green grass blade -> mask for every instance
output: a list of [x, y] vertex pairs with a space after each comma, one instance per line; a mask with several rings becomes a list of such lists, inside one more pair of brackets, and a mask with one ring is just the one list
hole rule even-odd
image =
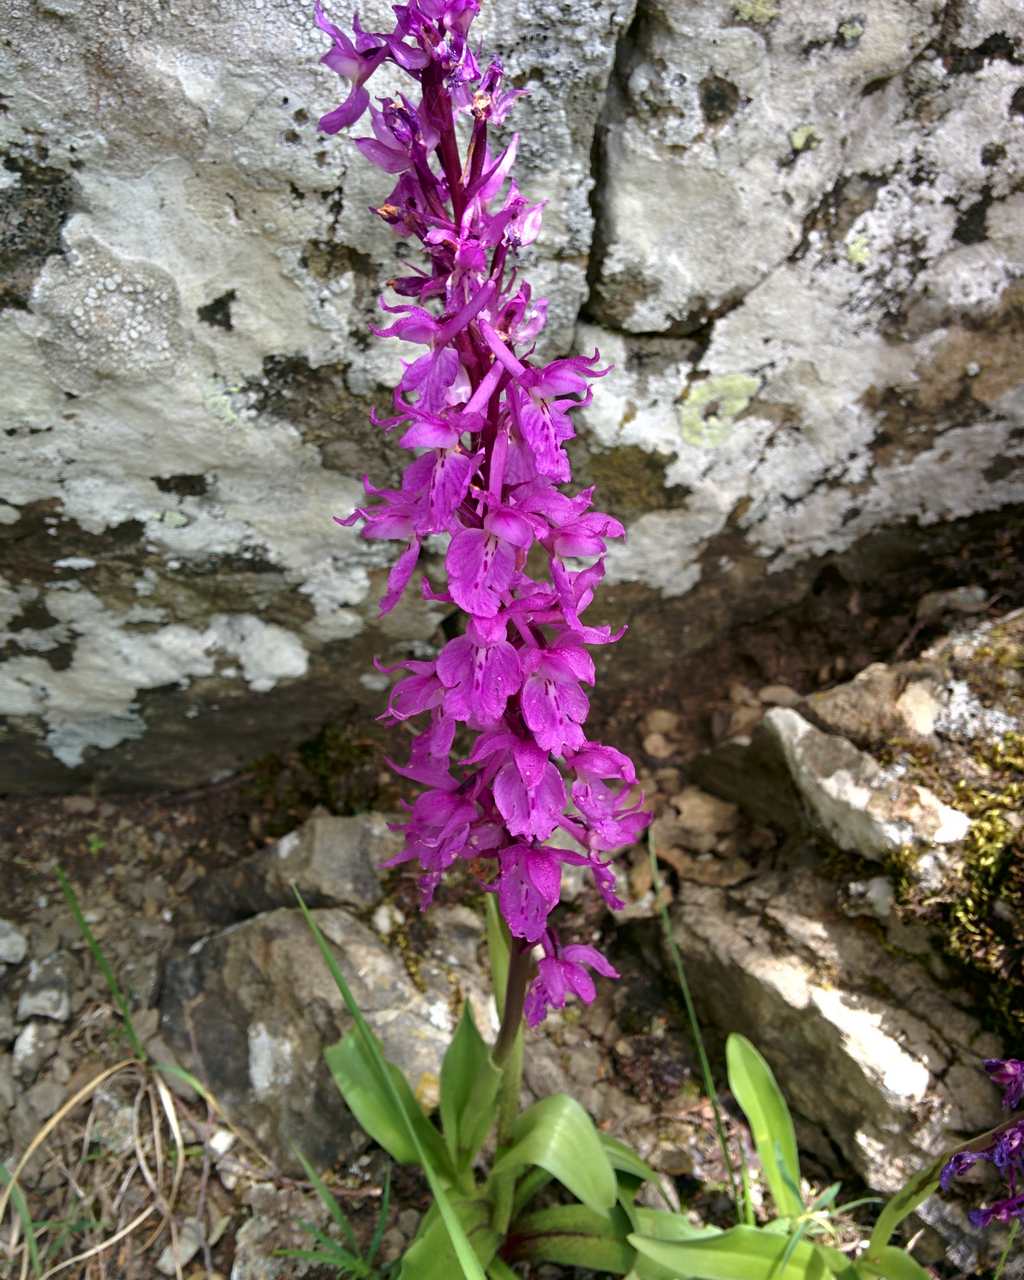
[[29, 1259], [34, 1275], [39, 1276], [43, 1273], [36, 1238], [36, 1232], [27, 1201], [20, 1187], [14, 1180], [4, 1164], [0, 1162], [0, 1181], [11, 1187], [10, 1199], [13, 1210], [20, 1219], [25, 1238]]
[[407, 1117], [387, 1064], [380, 1051], [376, 1039], [358, 1007], [346, 980], [333, 954], [297, 888], [295, 893], [306, 921], [312, 932], [330, 973], [363, 1040], [368, 1056], [376, 1063], [383, 1087], [388, 1093], [393, 1106], [406, 1122], [409, 1136], [424, 1172], [466, 1280], [486, 1280], [484, 1272], [457, 1217], [437, 1171], [428, 1157], [415, 1127]]
[[318, 1196], [332, 1219], [338, 1227], [352, 1250], [359, 1255], [359, 1245], [351, 1224], [333, 1194], [301, 1151], [294, 1148], [294, 1154], [301, 1163], [307, 1178], [313, 1186]]
[[130, 1007], [102, 950], [85, 919], [70, 883], [62, 869], [58, 867], [55, 873], [63, 895], [68, 904], [76, 924], [83, 937], [92, 956], [107, 984], [114, 1002], [122, 1016], [127, 1036], [135, 1054], [143, 1062], [148, 1061], [148, 1056], [135, 1030], [131, 1016]]

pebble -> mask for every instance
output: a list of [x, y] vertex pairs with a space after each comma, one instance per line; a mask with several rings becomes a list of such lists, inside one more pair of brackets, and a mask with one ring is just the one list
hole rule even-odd
[[32, 961], [18, 1004], [16, 1017], [20, 1023], [36, 1017], [42, 1017], [66, 1023], [71, 1013], [71, 986], [66, 959], [58, 954], [41, 961]]
[[738, 821], [738, 807], [693, 786], [688, 786], [671, 798], [671, 803], [680, 815], [680, 821], [691, 833], [726, 834], [736, 829]]
[[23, 1028], [14, 1043], [12, 1054], [15, 1075], [21, 1079], [34, 1079], [42, 1065], [53, 1055], [59, 1035], [58, 1031], [52, 1024], [32, 1021]]
[[14, 1040], [16, 1033], [12, 1007], [9, 1000], [5, 997], [0, 997], [0, 1045], [9, 1044]]
[[643, 748], [646, 754], [656, 759], [666, 759], [674, 755], [675, 749], [663, 734], [659, 732], [651, 732], [643, 738]]
[[178, 1227], [176, 1240], [166, 1246], [156, 1261], [156, 1267], [163, 1275], [176, 1276], [196, 1255], [202, 1246], [204, 1235], [202, 1223], [195, 1218], [186, 1218], [181, 1221]]
[[680, 722], [680, 715], [666, 709], [659, 708], [649, 712], [644, 720], [648, 731], [652, 733], [669, 734], [676, 732]]
[[21, 963], [27, 953], [28, 945], [26, 936], [9, 921], [0, 918], [0, 962], [13, 965]]
[[0, 1114], [14, 1109], [15, 1099], [13, 1069], [13, 1063], [11, 1055], [3, 1053], [0, 1057]]
[[788, 686], [780, 684], [766, 685], [758, 690], [758, 699], [764, 704], [791, 708], [796, 706], [803, 700], [801, 695], [795, 690]]
[[52, 1080], [46, 1079], [37, 1082], [25, 1093], [25, 1102], [31, 1109], [40, 1123], [52, 1117], [64, 1101], [66, 1096], [66, 1091], [64, 1087]]

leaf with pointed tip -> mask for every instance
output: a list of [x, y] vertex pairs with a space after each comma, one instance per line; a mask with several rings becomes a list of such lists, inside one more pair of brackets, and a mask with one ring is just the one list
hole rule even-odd
[[734, 1032], [728, 1038], [726, 1048], [728, 1076], [730, 1088], [748, 1120], [767, 1183], [780, 1216], [798, 1216], [804, 1208], [799, 1191], [800, 1174], [795, 1133], [789, 1109], [768, 1063], [750, 1041]]
[[489, 1049], [478, 1032], [468, 1000], [464, 1005], [460, 1023], [443, 1059], [440, 1081], [440, 1109], [444, 1138], [456, 1169], [460, 1172], [468, 1169], [485, 1141], [495, 1119], [495, 1101], [502, 1078], [502, 1071], [493, 1065]]
[[511, 1130], [511, 1145], [495, 1163], [493, 1173], [499, 1175], [519, 1167], [538, 1166], [548, 1171], [579, 1200], [597, 1213], [608, 1213], [616, 1202], [616, 1183], [613, 1168], [592, 1121], [579, 1103], [566, 1095], [554, 1095], [540, 1100], [516, 1119]]

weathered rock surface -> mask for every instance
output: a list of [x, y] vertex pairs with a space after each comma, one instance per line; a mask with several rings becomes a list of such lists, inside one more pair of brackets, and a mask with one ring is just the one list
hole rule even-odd
[[[806, 863], [731, 890], [690, 885], [672, 912], [673, 932], [706, 1015], [724, 1032], [740, 1031], [756, 1042], [770, 1062], [791, 1105], [804, 1125], [801, 1138], [813, 1149], [823, 1133], [873, 1188], [890, 1194], [949, 1144], [999, 1123], [998, 1099], [979, 1067], [981, 1058], [1000, 1055], [1000, 1041], [980, 1027], [967, 996], [958, 996], [930, 974], [926, 965], [903, 956], [896, 964], [887, 955], [892, 942], [865, 923], [841, 918], [837, 886]], [[963, 1213], [935, 1204], [936, 1224], [953, 1241], [961, 1237]]]
[[[308, 926], [299, 910], [281, 909], [262, 914], [199, 942], [168, 963], [161, 1001], [162, 1031], [180, 1060], [220, 1098], [233, 1120], [251, 1133], [262, 1148], [285, 1167], [295, 1167], [294, 1149], [298, 1147], [317, 1168], [358, 1151], [366, 1142], [340, 1097], [323, 1061], [322, 1052], [352, 1025]], [[426, 1103], [436, 1103], [440, 1062], [454, 1027], [456, 989], [449, 972], [475, 1004], [479, 1024], [490, 1032], [488, 1007], [474, 974], [418, 956], [416, 982], [405, 967], [398, 949], [390, 949], [351, 913], [339, 908], [321, 908], [313, 915], [335, 954], [363, 1014], [382, 1041], [386, 1055], [399, 1066]], [[482, 939], [482, 926], [474, 920], [474, 943]]]
[[[725, 743], [698, 762], [694, 772], [708, 786], [790, 835], [779, 865], [729, 889], [687, 886], [674, 910], [676, 938], [705, 997], [705, 1010], [723, 1029], [742, 1029], [763, 1047], [798, 1113], [831, 1139], [871, 1185], [888, 1192], [951, 1141], [973, 1135], [999, 1118], [991, 1087], [978, 1070], [980, 1058], [1008, 1053], [1021, 1034], [1024, 876], [1020, 806], [1024, 781], [1024, 610], [941, 638], [916, 661], [870, 667], [852, 680], [799, 702], [798, 709], [772, 708], [748, 737]], [[922, 1211], [968, 1267], [977, 1261], [958, 1205], [936, 1197]]]
[[[194, 0], [138, 0], [128, 16], [105, 0], [8, 1], [0, 60], [0, 342], [5, 451], [0, 536], [3, 545], [0, 784], [5, 789], [189, 786], [379, 704], [383, 678], [368, 666], [374, 652], [400, 657], [437, 641], [441, 610], [414, 596], [382, 624], [374, 609], [391, 549], [331, 525], [330, 514], [353, 507], [363, 472], [392, 481], [399, 459], [365, 417], [399, 368], [400, 351], [365, 340], [376, 290], [391, 269], [391, 235], [364, 212], [385, 188], [343, 141], [317, 136], [315, 118], [337, 100], [338, 78], [316, 64], [323, 45], [304, 6], [272, 0], [256, 10]], [[527, 269], [552, 300], [549, 350], [597, 342], [615, 365], [581, 424], [576, 470], [630, 526], [630, 542], [611, 557], [607, 609], [636, 623], [615, 660], [625, 670], [665, 671], [738, 617], [759, 617], [808, 591], [818, 557], [856, 551], [877, 532], [918, 524], [929, 529], [906, 553], [926, 554], [946, 522], [1024, 501], [1020, 349], [1022, 232], [1019, 15], [1010, 0], [955, 7], [932, 0], [864, 0], [854, 17], [835, 0], [814, 7], [753, 0], [518, 1], [482, 12], [479, 32], [531, 94], [520, 110], [522, 188], [549, 201], [544, 234]], [[361, 15], [371, 28], [388, 13], [377, 0]]]
[[383, 896], [379, 870], [381, 863], [398, 851], [402, 842], [400, 834], [390, 832], [386, 816], [373, 812], [352, 816], [338, 816], [325, 813], [314, 814], [303, 826], [268, 848], [202, 880], [194, 891], [197, 907], [208, 920], [228, 923], [278, 907], [294, 906], [296, 888], [309, 906], [347, 907], [363, 915], [375, 908]]

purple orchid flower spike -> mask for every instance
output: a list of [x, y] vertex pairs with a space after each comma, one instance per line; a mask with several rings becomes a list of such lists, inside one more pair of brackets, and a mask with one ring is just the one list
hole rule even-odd
[[[459, 860], [489, 862], [484, 876], [516, 944], [523, 992], [536, 947], [540, 954], [524, 1008], [531, 1026], [572, 997], [594, 999], [594, 976], [619, 976], [593, 946], [560, 943], [550, 923], [559, 902], [563, 865], [585, 866], [610, 909], [622, 907], [610, 854], [636, 841], [649, 820], [630, 760], [615, 749], [588, 740], [586, 726], [596, 669], [587, 647], [612, 643], [623, 633], [581, 621], [602, 578], [607, 539], [625, 535], [618, 520], [592, 509], [593, 490], [565, 493], [572, 472], [565, 446], [575, 435], [571, 414], [591, 401], [593, 381], [606, 375], [597, 352], [538, 363], [533, 355], [548, 309], [516, 275], [515, 255], [539, 236], [543, 203], [527, 200], [512, 179], [518, 136], [497, 151], [489, 145], [488, 130], [504, 123], [523, 90], [503, 88], [503, 68], [496, 58], [479, 66], [467, 40], [478, 0], [414, 0], [395, 6], [391, 32], [339, 31], [316, 0], [316, 23], [333, 41], [322, 61], [350, 85], [346, 100], [320, 122], [331, 133], [369, 115], [372, 135], [354, 140], [367, 162], [397, 178], [392, 192], [374, 211], [400, 238], [418, 240], [425, 259], [391, 282], [397, 301], [380, 301], [391, 322], [373, 332], [420, 346], [422, 352], [404, 363], [391, 417], [371, 419], [413, 454], [398, 489], [379, 489], [364, 480], [368, 503], [338, 523], [360, 522], [362, 537], [406, 544], [390, 572], [381, 611], [392, 609], [412, 580], [426, 537], [446, 537], [446, 589], [422, 582], [423, 596], [460, 609], [464, 625], [432, 661], [408, 660], [380, 670], [401, 671], [381, 720], [416, 727], [409, 760], [391, 767], [423, 788], [400, 823], [404, 844], [389, 864], [418, 863], [422, 907], [429, 905], [446, 871]], [[367, 81], [386, 62], [410, 79], [419, 94], [370, 100]], [[555, 848], [552, 839], [571, 836], [580, 851]], [[454, 761], [457, 729], [471, 739]], [[454, 120], [462, 112], [469, 128], [461, 143]], [[546, 565], [548, 578], [531, 577]]]

